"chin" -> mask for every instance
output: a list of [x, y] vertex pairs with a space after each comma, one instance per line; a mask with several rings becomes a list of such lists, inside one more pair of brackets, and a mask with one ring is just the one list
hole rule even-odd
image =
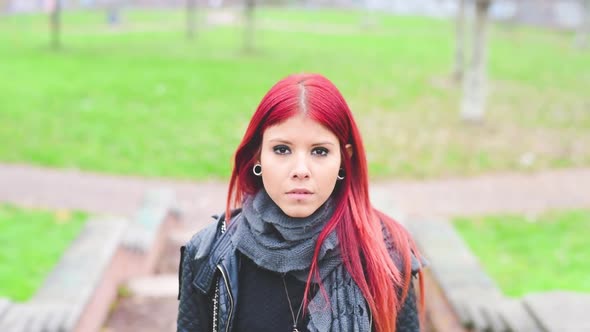
[[311, 208], [299, 207], [287, 207], [285, 208], [281, 208], [286, 215], [293, 218], [304, 218], [308, 217], [313, 214], [314, 210], [310, 209]]

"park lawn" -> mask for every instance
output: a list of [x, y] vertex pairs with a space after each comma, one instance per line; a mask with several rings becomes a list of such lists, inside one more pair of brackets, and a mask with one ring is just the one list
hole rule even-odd
[[87, 216], [81, 212], [59, 211], [51, 211], [22, 209], [6, 205], [0, 205], [0, 242], [2, 246], [0, 250], [0, 297], [6, 297], [14, 301], [25, 301], [31, 297], [42, 284], [47, 275], [54, 267], [71, 242], [78, 234]]
[[571, 211], [556, 211], [537, 216], [507, 215], [496, 215], [473, 218], [460, 217], [454, 220], [455, 226], [479, 259], [484, 268], [497, 283], [504, 293], [513, 297], [519, 297], [530, 292], [538, 292], [554, 290], [566, 290], [590, 293], [590, 264], [590, 248], [587, 243], [590, 236], [590, 210], [573, 210]]
[[[477, 174], [493, 171], [542, 169], [564, 167], [590, 166], [590, 99], [586, 90], [590, 83], [590, 54], [571, 47], [573, 38], [570, 33], [514, 27], [495, 26], [491, 31], [489, 116], [483, 126], [466, 126], [458, 119], [459, 89], [450, 81], [453, 47], [453, 24], [447, 20], [375, 14], [366, 26], [363, 13], [351, 11], [308, 11], [264, 8], [257, 12], [256, 51], [245, 54], [242, 50], [242, 30], [239, 24], [202, 25], [196, 40], [188, 42], [183, 36], [183, 12], [126, 10], [122, 27], [107, 27], [103, 12], [67, 12], [63, 17], [63, 51], [55, 52], [48, 49], [47, 17], [38, 15], [5, 16], [0, 23], [0, 71], [7, 79], [0, 80], [0, 142], [0, 161], [124, 174], [191, 179], [227, 178], [232, 155], [258, 102], [274, 82], [291, 72], [321, 72], [333, 80], [347, 100], [363, 133], [372, 178], [422, 178]], [[206, 20], [201, 10], [201, 23]]]

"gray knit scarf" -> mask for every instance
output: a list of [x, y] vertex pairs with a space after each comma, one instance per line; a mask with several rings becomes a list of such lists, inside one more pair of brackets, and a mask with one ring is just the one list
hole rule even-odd
[[[246, 198], [243, 207], [243, 220], [239, 221], [232, 239], [239, 251], [251, 259], [260, 267], [279, 273], [289, 273], [306, 282], [318, 235], [334, 212], [334, 207], [330, 199], [309, 217], [303, 218], [293, 218], [288, 216], [273, 202], [263, 188], [255, 195]], [[336, 233], [332, 232], [323, 243], [319, 256], [319, 271], [322, 282], [327, 294], [329, 303], [327, 303], [324, 294], [320, 291], [312, 298], [308, 307], [310, 318], [307, 328], [311, 332], [329, 332], [370, 331], [370, 322], [366, 302], [359, 288], [345, 268], [342, 262]]]

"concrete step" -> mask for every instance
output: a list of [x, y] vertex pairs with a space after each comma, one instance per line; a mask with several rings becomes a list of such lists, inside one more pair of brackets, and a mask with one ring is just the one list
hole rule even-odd
[[131, 280], [126, 283], [126, 286], [133, 296], [139, 297], [160, 298], [176, 298], [178, 294], [178, 274], [162, 274], [158, 275], [136, 278]]
[[46, 332], [69, 331], [73, 330], [72, 313], [72, 308], [68, 304], [59, 302], [26, 302], [24, 303], [15, 303], [9, 308], [0, 320], [0, 331], [23, 332]]
[[117, 306], [103, 326], [102, 332], [153, 332], [176, 331], [176, 321], [178, 310], [178, 302], [176, 298], [141, 298], [133, 297], [122, 298], [117, 302]]
[[526, 295], [523, 299], [524, 305], [527, 310], [542, 327], [544, 330], [552, 332], [563, 331], [590, 331], [590, 321], [588, 318], [588, 311], [590, 307], [590, 294], [567, 291], [552, 291], [550, 292], [538, 293]]
[[2, 319], [2, 317], [5, 312], [7, 312], [11, 304], [11, 301], [5, 298], [0, 298], [0, 322]]
[[174, 246], [179, 248], [180, 246], [184, 245], [191, 239], [193, 235], [199, 231], [193, 228], [183, 227], [184, 228], [179, 228], [171, 231], [168, 236], [168, 245]]

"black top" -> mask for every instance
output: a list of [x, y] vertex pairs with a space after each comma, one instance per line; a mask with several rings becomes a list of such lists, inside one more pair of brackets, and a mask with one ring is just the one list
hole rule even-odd
[[[282, 332], [293, 332], [293, 321], [282, 278], [282, 274], [267, 270], [258, 266], [249, 258], [238, 252], [240, 260], [239, 275], [239, 292], [233, 331]], [[397, 332], [419, 331], [419, 324], [416, 301], [416, 296], [412, 282], [407, 297], [398, 315], [397, 326]], [[302, 302], [305, 289], [305, 283], [286, 273], [285, 281], [295, 316]], [[304, 315], [301, 311], [297, 324], [298, 332], [308, 332], [307, 327], [309, 320], [309, 315]], [[314, 296], [318, 289], [317, 285], [311, 290], [310, 299]]]
[[[293, 320], [283, 282], [283, 275], [260, 267], [247, 257], [240, 253], [239, 282], [239, 293], [234, 324], [234, 331], [281, 332], [293, 332]], [[286, 273], [285, 280], [294, 314], [296, 316], [302, 302], [305, 289], [305, 283]], [[301, 332], [307, 331], [309, 315], [303, 315], [303, 308], [301, 310], [297, 324], [297, 329]], [[314, 296], [312, 292], [310, 299]]]

